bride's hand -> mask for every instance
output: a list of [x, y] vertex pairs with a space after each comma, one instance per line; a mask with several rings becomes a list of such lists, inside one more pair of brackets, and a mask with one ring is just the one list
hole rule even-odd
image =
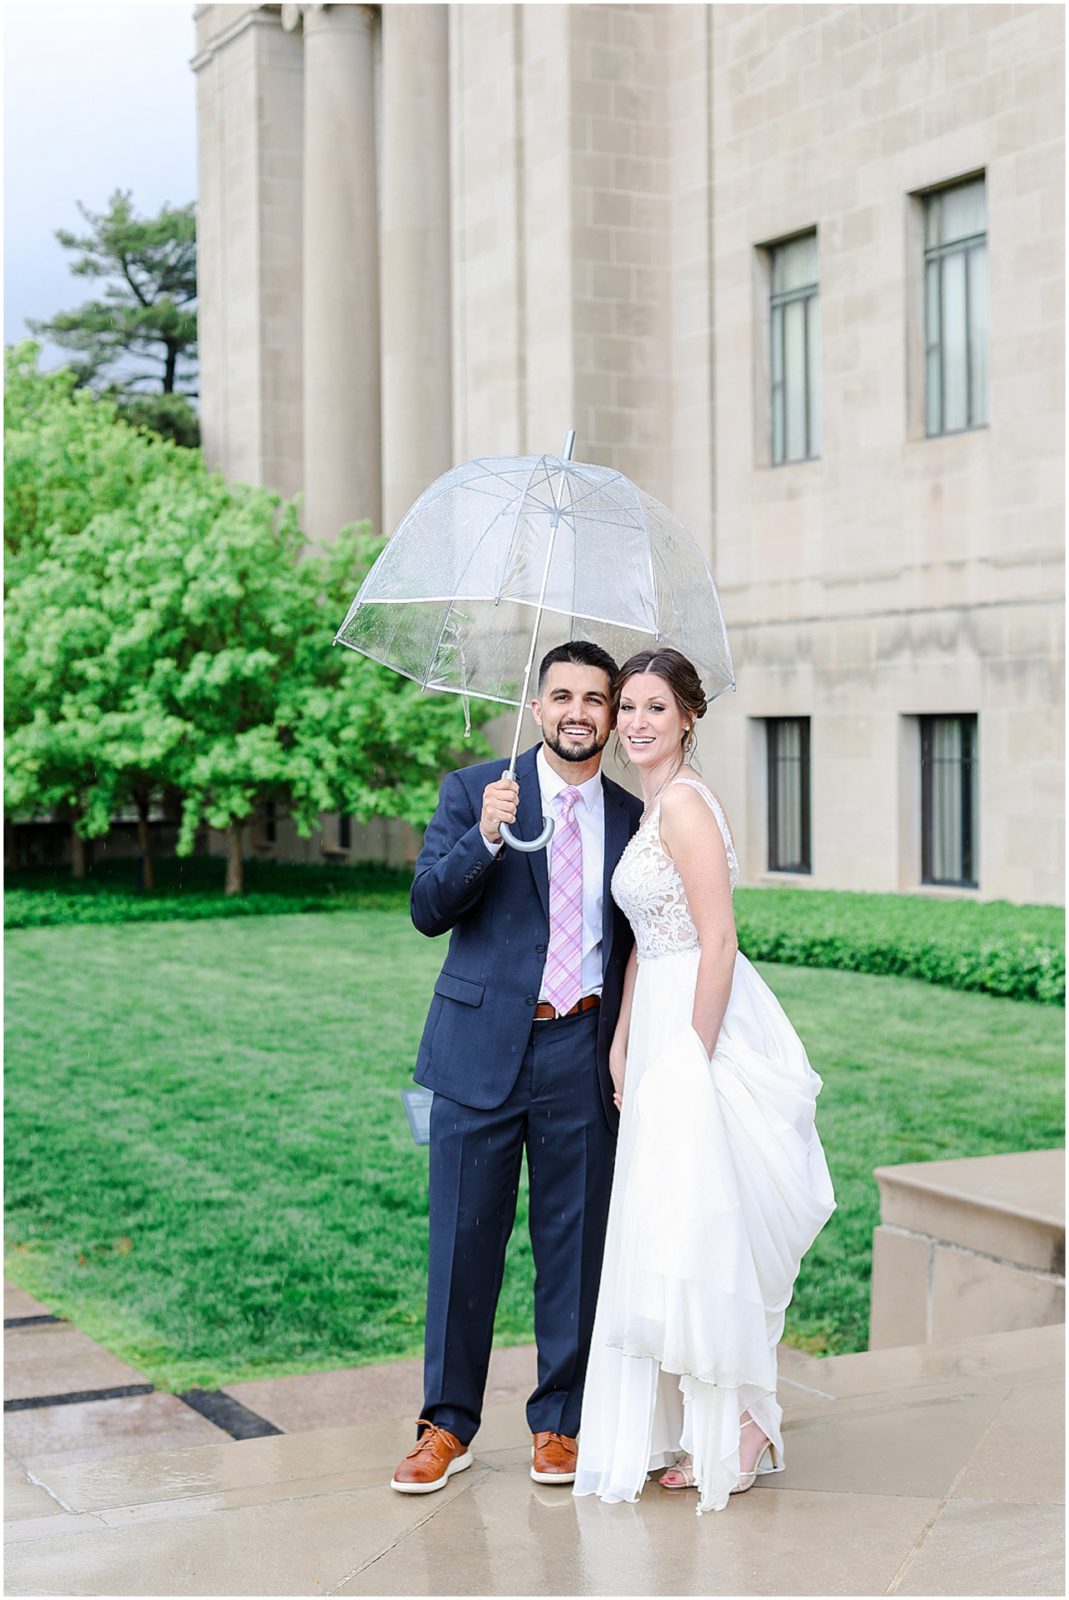
[[610, 1074], [612, 1079], [614, 1092], [614, 1103], [619, 1111], [622, 1107], [622, 1103], [626, 1062], [626, 1048], [613, 1045], [610, 1049], [609, 1060]]

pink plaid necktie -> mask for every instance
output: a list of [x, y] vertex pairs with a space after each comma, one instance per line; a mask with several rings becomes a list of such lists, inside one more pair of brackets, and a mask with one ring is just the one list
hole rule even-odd
[[561, 792], [559, 816], [553, 838], [549, 900], [550, 920], [550, 936], [544, 976], [544, 994], [560, 1015], [568, 1012], [582, 996], [583, 869], [581, 835], [574, 808], [580, 797], [578, 789], [570, 787]]

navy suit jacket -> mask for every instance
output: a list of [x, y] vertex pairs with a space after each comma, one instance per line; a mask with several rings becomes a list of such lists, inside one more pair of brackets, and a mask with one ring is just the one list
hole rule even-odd
[[[504, 1104], [515, 1084], [529, 1039], [544, 967], [549, 934], [548, 868], [545, 850], [527, 854], [504, 847], [493, 857], [479, 830], [484, 787], [504, 774], [509, 762], [501, 758], [447, 774], [417, 862], [410, 897], [414, 925], [428, 937], [451, 933], [448, 954], [435, 988], [414, 1072], [417, 1082], [471, 1108], [490, 1109]], [[598, 1071], [604, 1109], [610, 1128], [617, 1125], [608, 1058], [619, 1010], [626, 962], [633, 942], [629, 924], [612, 899], [609, 880], [625, 846], [637, 828], [643, 804], [622, 787], [603, 777], [605, 828], [602, 943], [603, 985], [597, 1037]], [[516, 761], [520, 799], [516, 829], [520, 838], [535, 838], [543, 824], [535, 745]]]

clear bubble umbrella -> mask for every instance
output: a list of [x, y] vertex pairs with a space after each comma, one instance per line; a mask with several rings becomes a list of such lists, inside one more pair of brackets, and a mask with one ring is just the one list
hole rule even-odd
[[[363, 582], [334, 640], [434, 690], [481, 698], [519, 708], [508, 775], [513, 776], [535, 655], [573, 638], [588, 638], [622, 662], [641, 649], [671, 644], [695, 663], [710, 702], [735, 684], [720, 602], [711, 572], [693, 537], [669, 509], [614, 469], [571, 461], [572, 432], [561, 455], [474, 459], [451, 470], [432, 483], [409, 510]], [[549, 816], [538, 840], [523, 841], [504, 826], [501, 834], [517, 850], [541, 849], [554, 831]]]

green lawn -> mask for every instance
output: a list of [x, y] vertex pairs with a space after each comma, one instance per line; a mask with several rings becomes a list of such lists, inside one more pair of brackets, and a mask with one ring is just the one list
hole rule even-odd
[[[752, 959], [792, 965], [919, 978], [948, 987], [1065, 1005], [1065, 914], [1059, 906], [941, 900], [924, 895], [798, 889], [781, 885], [774, 888], [740, 888], [733, 897], [740, 942]], [[137, 890], [138, 862], [115, 858], [95, 864], [86, 879], [75, 881], [65, 867], [36, 868], [7, 876], [4, 897], [4, 925], [11, 929], [344, 911], [407, 909], [411, 872], [374, 863], [288, 864], [250, 859], [245, 865], [245, 894], [227, 898], [222, 891], [223, 865], [217, 857], [169, 857], [156, 862], [157, 888], [153, 893]]]
[[[154, 924], [25, 929], [7, 939], [7, 1179], [10, 1276], [163, 1385], [180, 1388], [417, 1354], [421, 1343], [426, 1233], [426, 1151], [412, 1144], [400, 1104], [444, 942], [422, 940], [399, 910], [366, 910]], [[865, 1345], [870, 1247], [878, 1202], [870, 1171], [877, 1164], [1058, 1145], [1062, 1140], [1061, 1008], [958, 992], [907, 979], [764, 965], [761, 969], [780, 997], [826, 1082], [818, 1115], [841, 1207], [805, 1262], [788, 1322], [788, 1339], [812, 1350], [837, 1352]], [[531, 1259], [523, 1227], [514, 1235], [497, 1330], [502, 1343], [530, 1339]]]

